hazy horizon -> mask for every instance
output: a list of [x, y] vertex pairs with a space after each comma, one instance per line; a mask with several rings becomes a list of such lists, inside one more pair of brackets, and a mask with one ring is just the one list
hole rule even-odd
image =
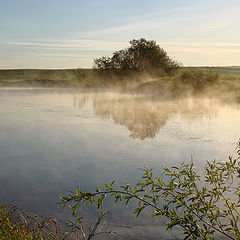
[[[84, 68], [80, 67], [77, 67], [73, 68], [75, 67], [70, 68], [72, 67], [66, 68], [53, 68], [49, 67], [47, 68], [0, 68], [0, 70], [65, 70], [78, 69], [76, 68], [83, 69], [92, 69], [92, 67], [88, 67]], [[194, 67], [199, 68], [197, 67], [202, 68], [200, 67], [205, 68], [206, 67], [215, 68], [240, 68], [240, 64], [239, 66], [235, 65], [228, 65], [216, 66], [200, 65], [196, 66], [198, 65], [193, 66], [189, 65], [185, 66], [182, 67], [191, 67], [196, 68]]]

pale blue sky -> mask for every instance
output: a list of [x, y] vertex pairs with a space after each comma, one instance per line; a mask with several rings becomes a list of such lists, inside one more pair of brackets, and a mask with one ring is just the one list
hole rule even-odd
[[156, 40], [168, 53], [172, 57], [186, 65], [208, 65], [212, 66], [231, 65], [240, 65], [240, 0], [163, 0], [80, 0], [0, 0], [0, 68], [56, 68], [91, 67], [94, 58], [105, 55], [110, 55], [115, 51], [128, 46], [128, 42], [133, 38], [137, 39], [143, 37], [147, 39]]

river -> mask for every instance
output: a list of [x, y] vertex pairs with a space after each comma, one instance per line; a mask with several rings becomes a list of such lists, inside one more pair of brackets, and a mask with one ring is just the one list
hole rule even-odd
[[[198, 168], [202, 169], [206, 160], [223, 160], [233, 153], [240, 135], [240, 105], [236, 103], [227, 103], [214, 98], [161, 99], [148, 96], [107, 91], [103, 92], [85, 91], [71, 89], [31, 88], [0, 88], [0, 200], [10, 202], [32, 213], [42, 216], [55, 216], [60, 219], [65, 219], [68, 215], [55, 205], [59, 200], [59, 193], [63, 194], [70, 190], [74, 190], [78, 183], [85, 190], [94, 191], [96, 186], [115, 180], [120, 184], [125, 183], [135, 183], [137, 178], [142, 172], [138, 169], [143, 167], [152, 168], [158, 173], [164, 165], [173, 166], [183, 161], [189, 161], [192, 156]], [[109, 199], [105, 207], [110, 209], [111, 213], [106, 219], [106, 223], [111, 230], [111, 226], [119, 234], [113, 239], [178, 239], [178, 232], [165, 232], [163, 226], [165, 219], [153, 219], [146, 213], [136, 219], [129, 209], [123, 206], [119, 207], [111, 204]], [[91, 208], [82, 210], [82, 214], [89, 222], [93, 221], [96, 212]], [[116, 225], [126, 225], [132, 228], [115, 227]]]

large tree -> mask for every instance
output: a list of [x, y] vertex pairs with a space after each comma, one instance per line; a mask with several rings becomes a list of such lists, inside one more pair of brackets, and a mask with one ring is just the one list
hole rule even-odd
[[105, 56], [94, 60], [94, 68], [103, 73], [111, 73], [123, 75], [127, 75], [133, 73], [148, 73], [151, 75], [161, 75], [165, 74], [169, 75], [173, 73], [178, 69], [180, 64], [177, 61], [173, 60], [168, 56], [166, 51], [159, 46], [156, 42], [157, 41], [149, 40], [142, 38], [137, 40], [133, 39], [130, 43], [130, 47], [119, 51], [114, 52], [112, 57], [107, 57]]

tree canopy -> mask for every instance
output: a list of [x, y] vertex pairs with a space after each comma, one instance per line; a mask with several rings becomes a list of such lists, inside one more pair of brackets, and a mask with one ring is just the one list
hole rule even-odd
[[94, 60], [94, 68], [98, 70], [101, 73], [110, 73], [122, 75], [127, 75], [133, 73], [147, 73], [151, 75], [169, 75], [173, 73], [178, 69], [180, 65], [177, 61], [173, 60], [168, 56], [166, 51], [159, 46], [156, 42], [157, 41], [149, 40], [142, 38], [137, 40], [135, 39], [132, 40], [129, 47], [125, 49], [114, 52], [112, 57], [103, 56]]

